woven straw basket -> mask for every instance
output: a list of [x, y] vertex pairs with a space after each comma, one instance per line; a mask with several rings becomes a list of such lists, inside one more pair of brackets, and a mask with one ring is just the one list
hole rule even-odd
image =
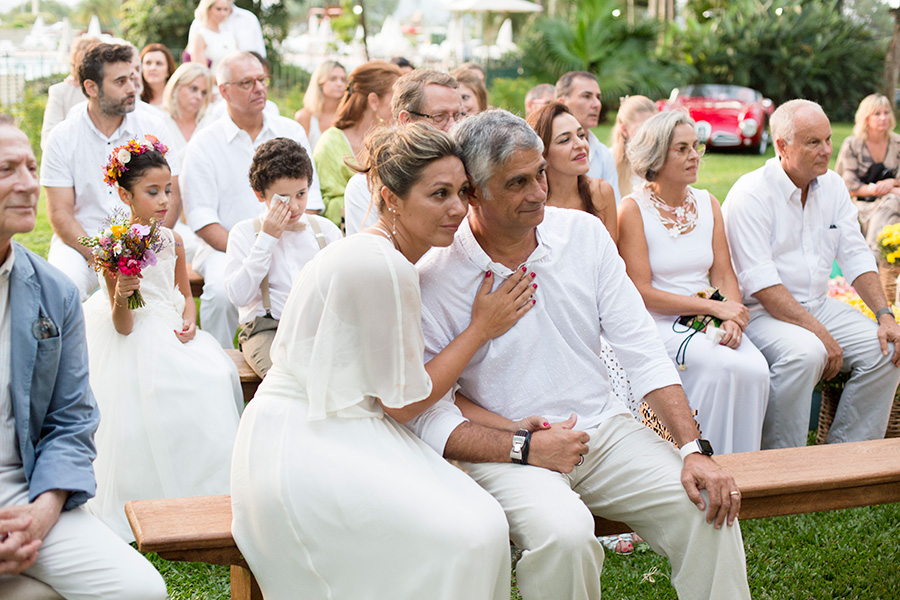
[[896, 264], [887, 263], [883, 258], [878, 258], [878, 268], [879, 276], [886, 299], [889, 304], [897, 304], [896, 290], [897, 286], [897, 279], [900, 274], [900, 263]]
[[[822, 402], [819, 417], [816, 444], [825, 444], [828, 432], [833, 422], [840, 396], [843, 390], [843, 384], [830, 384], [826, 382], [822, 387]], [[900, 437], [900, 392], [894, 399], [885, 436], [885, 438], [893, 438]]]

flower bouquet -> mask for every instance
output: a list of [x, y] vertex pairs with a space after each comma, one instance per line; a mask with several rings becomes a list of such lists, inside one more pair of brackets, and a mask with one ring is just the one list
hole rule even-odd
[[[96, 237], [83, 236], [78, 238], [79, 243], [92, 249], [95, 270], [112, 277], [122, 274], [128, 276], [139, 276], [143, 267], [156, 265], [156, 253], [162, 249], [164, 243], [160, 236], [160, 224], [154, 220], [148, 225], [133, 223], [123, 214], [117, 213], [106, 221]], [[145, 302], [138, 289], [127, 299], [128, 308], [132, 310], [144, 306]]]

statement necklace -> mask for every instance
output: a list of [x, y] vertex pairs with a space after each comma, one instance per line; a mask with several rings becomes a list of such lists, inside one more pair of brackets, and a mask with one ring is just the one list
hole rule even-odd
[[645, 183], [643, 198], [647, 206], [652, 207], [660, 222], [669, 232], [670, 237], [675, 238], [694, 229], [699, 218], [696, 200], [690, 187], [687, 188], [687, 195], [680, 206], [671, 206], [663, 200], [654, 192], [649, 183]]

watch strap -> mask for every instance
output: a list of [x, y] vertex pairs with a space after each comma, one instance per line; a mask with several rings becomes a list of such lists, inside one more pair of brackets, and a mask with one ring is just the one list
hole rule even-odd
[[880, 317], [885, 314], [890, 315], [893, 319], [893, 312], [891, 306], [885, 306], [877, 311], [875, 314], [875, 318], [876, 322], [879, 321]]
[[520, 428], [514, 435], [512, 448], [510, 451], [510, 458], [512, 462], [520, 464], [528, 464], [527, 461], [530, 444], [531, 432]]

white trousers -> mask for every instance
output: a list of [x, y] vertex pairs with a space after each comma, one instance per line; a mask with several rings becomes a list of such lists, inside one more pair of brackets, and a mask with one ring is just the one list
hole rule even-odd
[[464, 469], [485, 489], [495, 497], [506, 512], [512, 540], [524, 552], [517, 566], [517, 584], [524, 600], [598, 600], [601, 596], [600, 579], [605, 552], [594, 535], [593, 514], [627, 523], [657, 551], [671, 560], [672, 582], [681, 600], [710, 599], [750, 599], [744, 552], [739, 524], [717, 530], [705, 521], [705, 511], [700, 511], [689, 499], [680, 481], [682, 462], [674, 448], [628, 414], [618, 414], [590, 431], [589, 451], [583, 464], [567, 475], [537, 467], [507, 463], [461, 464]]
[[[68, 600], [164, 600], [167, 596], [166, 586], [160, 574], [144, 557], [115, 534], [111, 529], [79, 507], [72, 510], [63, 512], [40, 546], [37, 561], [23, 573], [48, 585]], [[19, 470], [0, 473], [0, 506], [21, 505], [27, 503], [28, 490], [23, 471]]]
[[238, 324], [238, 310], [229, 299], [224, 284], [226, 257], [225, 253], [217, 251], [204, 242], [201, 242], [193, 258], [192, 269], [204, 278], [204, 283], [199, 311], [201, 328], [212, 335], [224, 349], [234, 349], [234, 337]]
[[[805, 308], [828, 330], [843, 350], [842, 372], [850, 372], [851, 376], [844, 388], [827, 441], [833, 443], [880, 439], [884, 436], [895, 392], [900, 381], [900, 369], [895, 368], [890, 361], [894, 349], [886, 356], [882, 355], [876, 334], [878, 325], [848, 304], [826, 297], [804, 304]], [[815, 335], [807, 329], [776, 319], [763, 309], [751, 312], [751, 320], [745, 332], [766, 358], [770, 371], [770, 395], [763, 428], [762, 449], [806, 446], [813, 388], [820, 379], [827, 359], [825, 347]]]
[[84, 302], [91, 293], [99, 287], [99, 279], [97, 273], [77, 250], [69, 246], [54, 234], [51, 239], [48, 255], [48, 262], [68, 276], [76, 286], [79, 292], [81, 301]]

